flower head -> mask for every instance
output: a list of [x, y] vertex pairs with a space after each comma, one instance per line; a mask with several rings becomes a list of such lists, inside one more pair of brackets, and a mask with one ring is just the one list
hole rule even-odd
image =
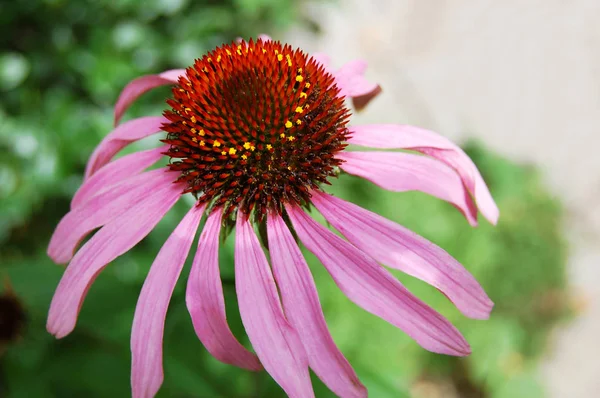
[[[61, 220], [49, 244], [48, 255], [58, 263], [70, 262], [52, 300], [47, 329], [59, 338], [73, 331], [86, 292], [99, 272], [110, 262], [129, 250], [147, 235], [182, 195], [193, 194], [196, 202], [163, 245], [151, 267], [138, 300], [132, 330], [132, 388], [134, 397], [154, 396], [162, 382], [162, 340], [167, 306], [203, 216], [207, 216], [187, 283], [186, 302], [197, 335], [209, 352], [221, 361], [252, 370], [266, 369], [290, 397], [314, 397], [308, 371], [309, 366], [340, 397], [365, 397], [366, 391], [349, 363], [335, 345], [327, 328], [312, 276], [292, 232], [319, 259], [342, 291], [358, 305], [401, 329], [427, 350], [450, 355], [467, 355], [471, 348], [454, 326], [412, 294], [380, 264], [400, 270], [428, 282], [444, 293], [468, 317], [486, 319], [493, 305], [476, 280], [444, 250], [392, 221], [324, 192], [323, 187], [342, 171], [359, 176], [392, 191], [419, 190], [445, 200], [458, 208], [472, 225], [476, 225], [478, 208], [494, 224], [499, 213], [476, 167], [460, 148], [432, 132], [411, 126], [393, 125], [350, 126], [344, 99], [352, 98], [356, 107], [364, 107], [381, 89], [364, 78], [365, 62], [354, 61], [337, 70], [330, 69], [325, 55], [309, 55], [266, 38], [224, 45], [197, 60], [191, 68], [138, 78], [125, 87], [115, 107], [115, 128], [98, 146], [88, 162], [84, 182], [72, 200], [70, 212]], [[235, 227], [235, 281], [241, 318], [255, 353], [238, 342], [227, 325], [218, 261], [219, 234], [226, 222]], [[175, 86], [164, 117], [145, 117], [117, 124], [128, 106], [145, 91], [167, 83]], [[126, 144], [161, 131], [164, 146], [112, 159]], [[341, 238], [306, 214], [306, 207], [313, 205], [346, 239]], [[384, 149], [403, 149], [421, 153], [345, 150], [348, 144]], [[259, 225], [266, 228], [270, 263], [254, 229]], [[159, 169], [144, 171], [166, 155], [171, 161]], [[77, 249], [84, 236], [100, 228], [84, 245]]]
[[346, 126], [349, 116], [339, 89], [334, 83], [334, 77], [313, 59], [300, 51], [273, 41], [251, 41], [247, 43], [225, 45], [198, 59], [179, 81], [179, 87], [173, 91], [174, 98], [166, 102], [173, 108], [164, 113], [169, 122], [162, 128], [168, 133], [165, 143], [171, 145], [167, 155], [173, 160], [169, 168], [182, 174], [178, 179], [186, 184], [185, 192], [192, 192], [200, 203], [210, 203], [214, 206], [223, 206], [226, 213], [238, 208], [246, 213], [254, 212], [257, 218], [262, 218], [269, 209], [281, 210], [284, 203], [304, 204], [310, 200], [309, 192], [334, 175], [341, 161], [334, 156], [346, 147], [348, 131]]

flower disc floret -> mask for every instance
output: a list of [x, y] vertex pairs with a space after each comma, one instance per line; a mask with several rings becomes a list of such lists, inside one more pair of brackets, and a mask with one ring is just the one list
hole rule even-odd
[[335, 175], [340, 162], [334, 155], [345, 148], [348, 134], [346, 124], [350, 115], [332, 75], [313, 59], [301, 51], [277, 42], [259, 40], [221, 46], [195, 62], [173, 89], [173, 98], [167, 101], [172, 109], [165, 112], [165, 117], [171, 122], [162, 126], [168, 135], [164, 142], [171, 145], [167, 155], [171, 157], [170, 169], [181, 173], [178, 180], [186, 183], [186, 192], [192, 192], [200, 202], [224, 207], [228, 213], [237, 207], [247, 214], [253, 210], [261, 217], [270, 209], [281, 210], [286, 203], [305, 204], [309, 199], [309, 192]]

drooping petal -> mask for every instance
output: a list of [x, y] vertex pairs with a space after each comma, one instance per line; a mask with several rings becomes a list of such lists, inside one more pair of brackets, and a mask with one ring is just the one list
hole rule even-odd
[[154, 397], [163, 382], [163, 338], [166, 315], [171, 297], [195, 236], [205, 206], [193, 206], [167, 240], [159, 252], [151, 267], [140, 294], [136, 308], [132, 327], [131, 344], [132, 359], [131, 382], [133, 398], [139, 398]]
[[340, 159], [345, 161], [340, 167], [348, 173], [362, 177], [376, 184], [385, 189], [397, 192], [402, 192], [414, 190], [420, 191], [444, 200], [452, 204], [461, 211], [471, 225], [477, 225], [477, 208], [459, 176], [453, 169], [434, 159], [414, 154], [398, 152], [350, 152], [344, 151], [335, 156]]
[[162, 153], [166, 151], [169, 147], [160, 147], [130, 154], [116, 160], [105, 165], [94, 174], [86, 181], [82, 185], [75, 194], [71, 202], [71, 210], [82, 205], [96, 195], [117, 184], [143, 171], [158, 161], [163, 156]]
[[371, 258], [318, 223], [297, 206], [287, 205], [286, 209], [296, 232], [303, 243], [324, 265], [340, 289], [347, 295], [349, 299], [366, 310], [380, 317], [402, 330], [427, 350], [438, 353], [458, 356], [469, 355], [470, 347], [457, 329], [443, 317], [413, 295], [396, 279]]
[[434, 286], [444, 293], [464, 315], [477, 319], [487, 319], [494, 304], [473, 276], [457, 261], [441, 248], [398, 224], [349, 202], [315, 190], [312, 194], [312, 202], [331, 224], [345, 236], [355, 246], [379, 262], [418, 278]]
[[352, 99], [353, 106], [358, 112], [366, 107], [368, 103], [382, 92], [381, 87], [377, 84], [369, 82], [364, 76], [368, 65], [364, 60], [355, 60], [347, 63], [337, 70], [331, 69], [331, 57], [324, 53], [314, 53], [310, 55], [317, 63], [321, 65], [330, 73], [335, 76], [335, 82], [340, 89], [340, 95], [348, 97]]
[[78, 313], [88, 289], [102, 269], [110, 262], [129, 250], [145, 237], [156, 225], [180, 197], [183, 185], [168, 183], [155, 190], [151, 191], [134, 206], [98, 231], [76, 254], [64, 273], [51, 302], [47, 324], [47, 330], [58, 338], [64, 337], [72, 331], [76, 323]]
[[294, 239], [283, 219], [276, 212], [268, 215], [267, 225], [269, 248], [273, 270], [281, 295], [286, 317], [297, 332], [302, 342], [308, 356], [310, 366], [329, 388], [339, 396], [344, 397], [367, 397], [367, 392], [351, 366], [335, 344], [328, 330], [321, 307], [314, 281], [307, 264]]
[[364, 76], [368, 65], [366, 61], [362, 60], [355, 60], [347, 63], [334, 73], [335, 80], [337, 85], [341, 90], [341, 95], [353, 98], [353, 105], [358, 110], [362, 109], [374, 98], [382, 91], [379, 85], [368, 81]]
[[157, 169], [130, 178], [95, 196], [82, 205], [72, 210], [64, 216], [56, 228], [51, 238], [47, 252], [50, 258], [58, 264], [67, 263], [72, 257], [79, 243], [93, 230], [106, 224], [118, 217], [152, 192], [166, 185], [171, 185], [178, 175], [174, 172]]
[[103, 139], [95, 149], [87, 163], [85, 173], [85, 180], [89, 179], [93, 174], [111, 160], [113, 156], [130, 143], [141, 139], [160, 131], [162, 124], [166, 122], [167, 118], [150, 116], [151, 117], [144, 117], [125, 122], [117, 127]]
[[499, 211], [482, 177], [474, 163], [463, 150], [446, 138], [428, 130], [413, 126], [403, 125], [372, 125], [354, 126], [350, 128], [351, 135], [349, 142], [356, 145], [376, 148], [389, 149], [393, 148], [414, 150], [426, 154], [447, 164], [455, 169], [471, 193], [475, 198], [477, 205], [482, 213], [492, 224], [496, 224], [499, 216]]
[[115, 106], [114, 115], [114, 124], [117, 125], [127, 108], [139, 97], [146, 92], [152, 89], [160, 86], [177, 84], [179, 76], [185, 75], [185, 69], [175, 69], [163, 72], [159, 74], [142, 76], [135, 79], [126, 85], [120, 94]]
[[206, 348], [214, 357], [223, 362], [251, 370], [258, 370], [263, 369], [257, 357], [242, 346], [232, 333], [227, 323], [223, 291], [220, 275], [218, 256], [219, 235], [222, 217], [222, 209], [215, 209], [209, 216], [200, 237], [197, 250], [188, 281], [186, 293], [186, 301], [196, 333]]
[[308, 370], [308, 361], [303, 347], [295, 331], [286, 319], [280, 304], [276, 286], [267, 260], [254, 231], [245, 214], [239, 212], [237, 217], [235, 251], [235, 280], [241, 318], [249, 338], [263, 366], [290, 397], [305, 398], [314, 397]]

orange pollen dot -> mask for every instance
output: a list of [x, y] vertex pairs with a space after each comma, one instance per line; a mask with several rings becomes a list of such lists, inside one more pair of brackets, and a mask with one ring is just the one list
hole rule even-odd
[[[285, 203], [304, 205], [310, 201], [309, 193], [337, 175], [341, 160], [336, 159], [336, 154], [345, 148], [348, 135], [347, 122], [350, 115], [333, 77], [312, 58], [301, 51], [274, 41], [259, 40], [223, 45], [196, 60], [173, 90], [164, 115], [168, 121], [161, 128], [167, 134], [163, 142], [169, 145], [170, 169], [179, 173], [177, 181], [185, 183], [184, 193], [192, 193], [199, 203], [208, 203], [211, 207], [222, 206], [227, 214], [239, 209], [260, 221], [269, 209], [281, 212]], [[198, 143], [198, 135], [204, 139]]]

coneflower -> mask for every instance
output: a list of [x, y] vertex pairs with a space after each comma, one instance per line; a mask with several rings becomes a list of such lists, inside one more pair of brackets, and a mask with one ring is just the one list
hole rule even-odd
[[[311, 56], [275, 41], [264, 38], [219, 46], [186, 69], [138, 78], [124, 88], [115, 108], [115, 128], [94, 151], [87, 166], [84, 182], [74, 197], [70, 212], [60, 221], [47, 251], [56, 263], [69, 263], [51, 303], [47, 327], [58, 339], [72, 332], [87, 291], [102, 268], [142, 240], [183, 195], [193, 195], [196, 201], [158, 253], [142, 289], [135, 312], [131, 340], [133, 397], [150, 397], [157, 393], [163, 380], [162, 347], [164, 324], [169, 301], [203, 216], [207, 216], [187, 283], [186, 300], [196, 333], [209, 352], [219, 360], [251, 370], [266, 369], [290, 397], [314, 397], [308, 370], [309, 366], [333, 392], [342, 397], [366, 397], [367, 391], [334, 343], [324, 319], [313, 279], [293, 233], [319, 259], [342, 291], [358, 305], [403, 330], [425, 349], [442, 354], [468, 355], [469, 345], [454, 326], [410, 292], [379, 263], [405, 272], [437, 287], [469, 318], [486, 319], [494, 305], [471, 274], [442, 249], [398, 224], [327, 193], [322, 189], [342, 171], [359, 176], [392, 191], [420, 190], [444, 200], [458, 208], [473, 226], [477, 221], [477, 206], [488, 220], [495, 224], [499, 211], [474, 164], [461, 149], [437, 134], [417, 127], [398, 125], [348, 126], [351, 114], [344, 101], [351, 97], [360, 108], [380, 91], [378, 86], [363, 79], [366, 63], [356, 60], [333, 72], [324, 56]], [[218, 262], [218, 247], [221, 228], [235, 226], [235, 286], [242, 320], [255, 354], [237, 342], [227, 323]], [[164, 84], [175, 85], [163, 117], [145, 117], [117, 124], [128, 106], [145, 91]], [[163, 146], [113, 159], [115, 155], [129, 143], [161, 131]], [[342, 239], [309, 216], [305, 210], [312, 204], [346, 239]], [[418, 152], [346, 151], [347, 144], [384, 149], [402, 149]], [[255, 230], [259, 228], [266, 230], [270, 265]], [[82, 247], [76, 247], [88, 234], [100, 228]], [[157, 161], [164, 161], [164, 167], [144, 172]]]

